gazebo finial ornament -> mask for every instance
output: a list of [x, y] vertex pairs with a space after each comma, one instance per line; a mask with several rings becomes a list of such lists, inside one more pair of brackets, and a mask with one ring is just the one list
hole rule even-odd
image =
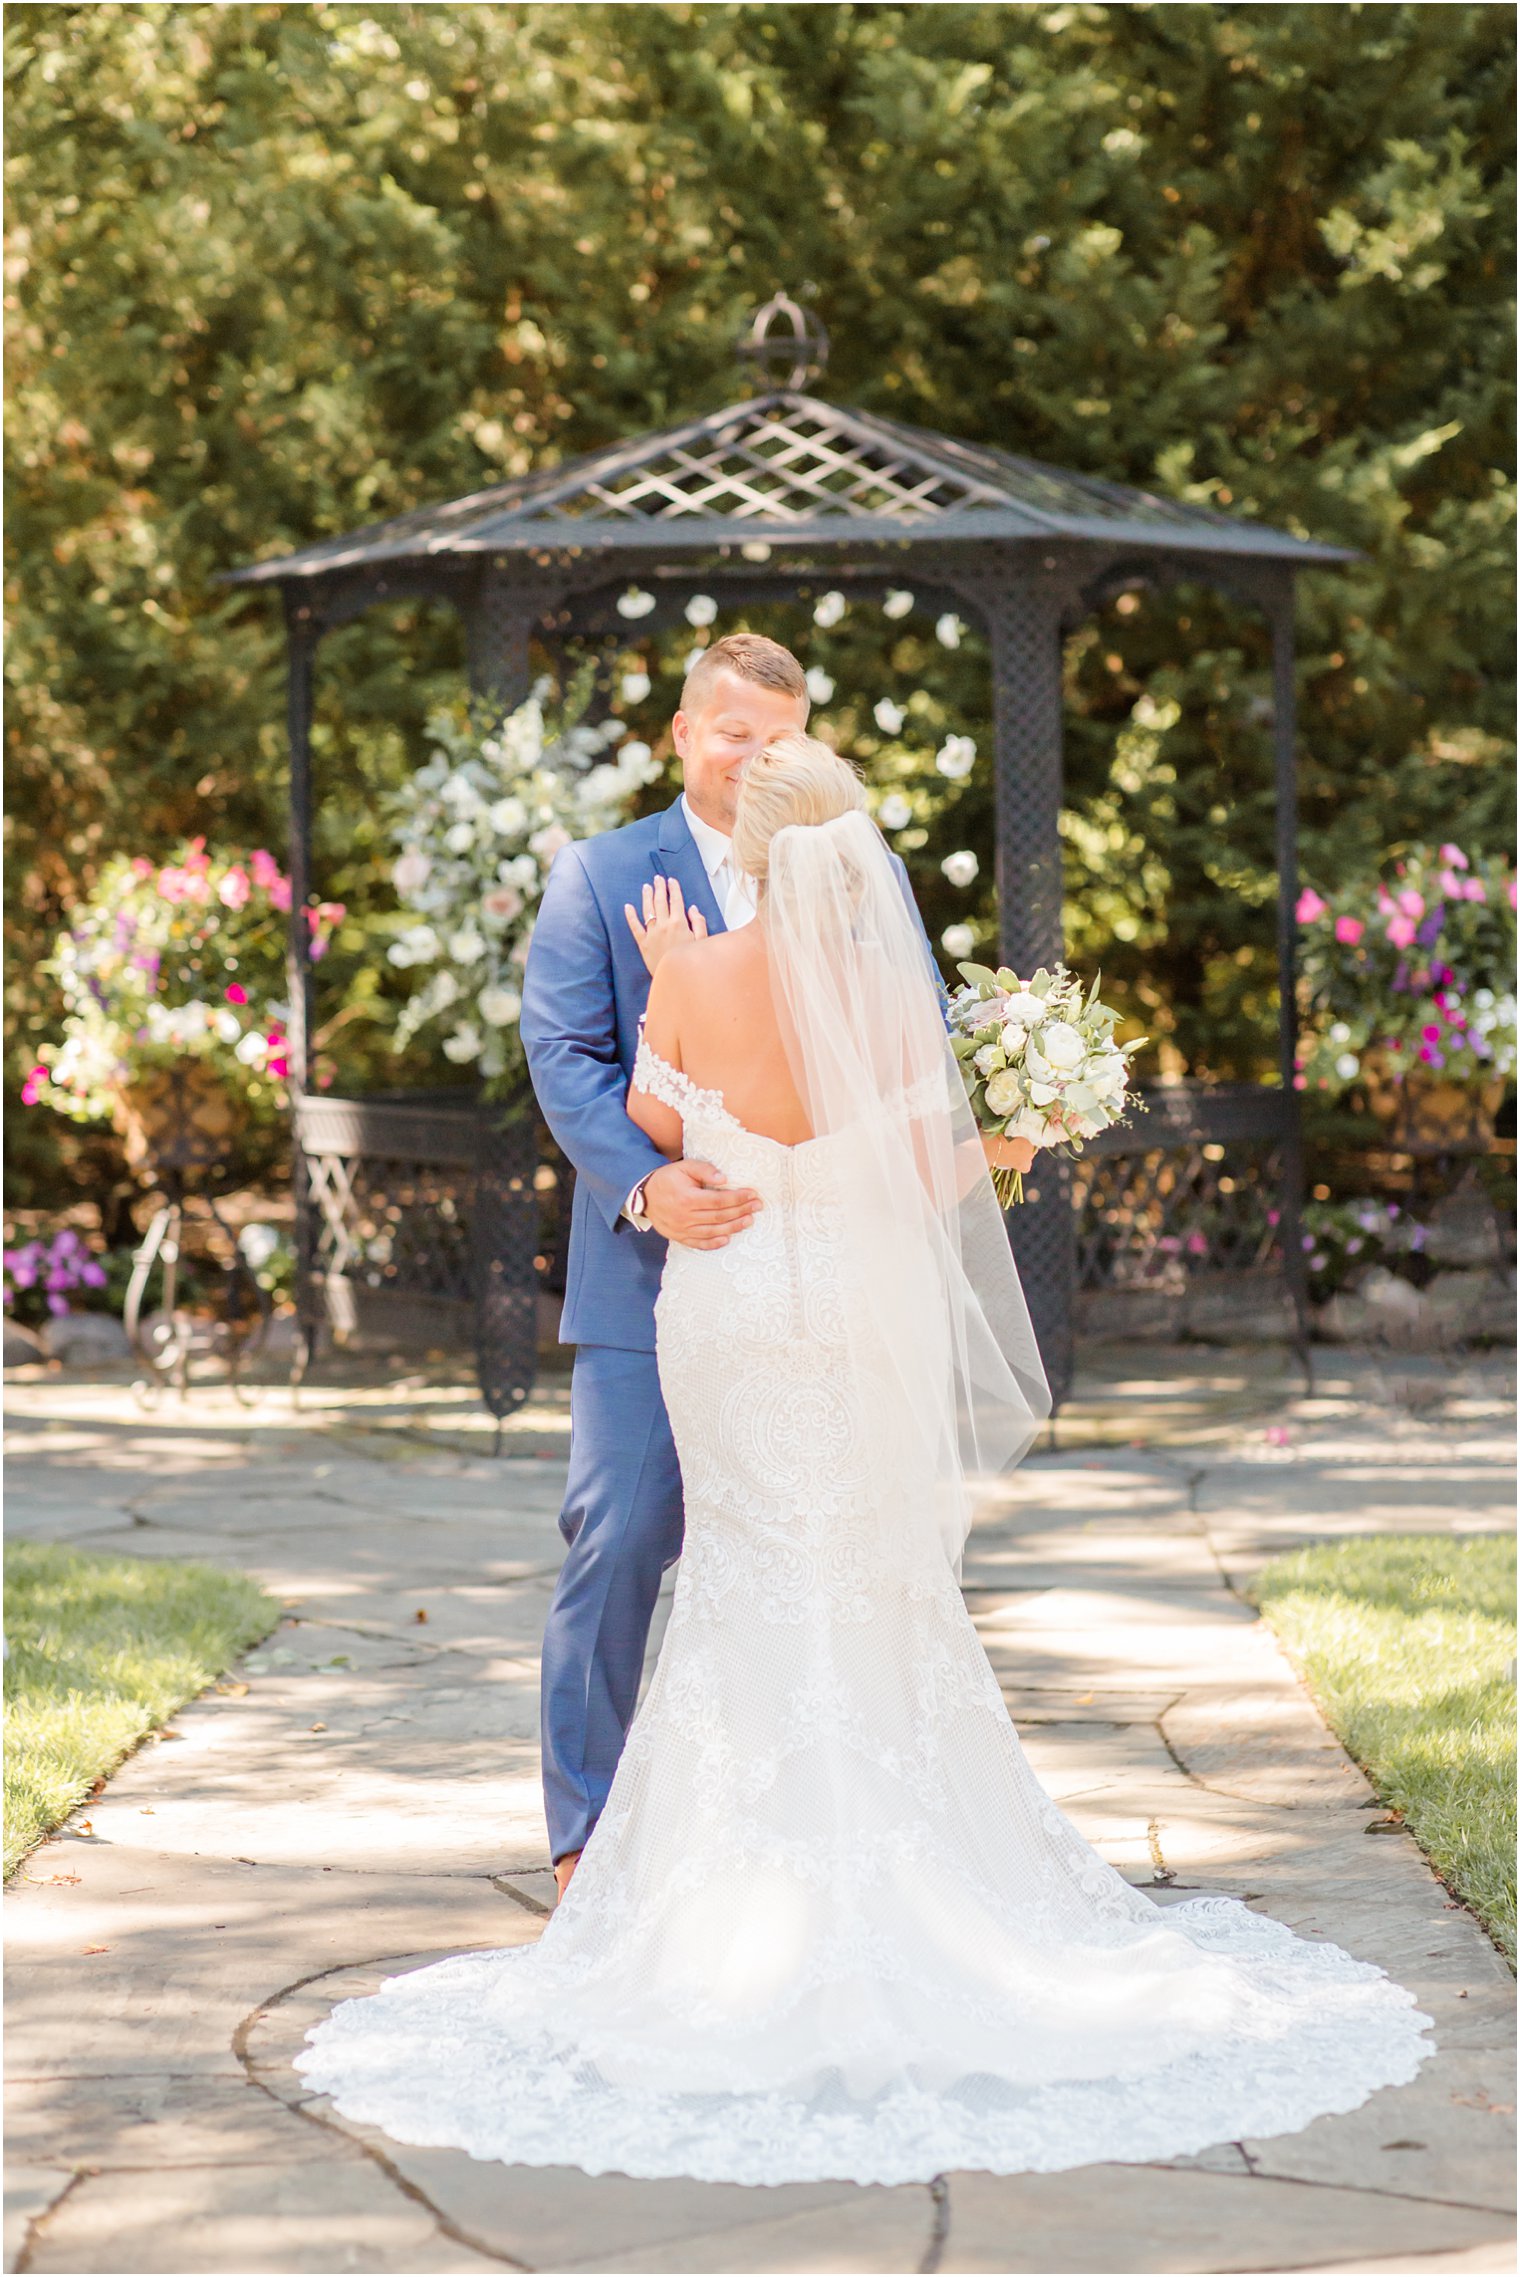
[[[811, 374], [821, 375], [827, 364], [830, 343], [828, 333], [820, 318], [804, 309], [785, 292], [777, 292], [759, 309], [736, 344], [736, 356], [742, 367], [747, 365], [769, 385], [801, 390]], [[772, 332], [769, 327], [778, 319], [784, 321], [789, 330]]]

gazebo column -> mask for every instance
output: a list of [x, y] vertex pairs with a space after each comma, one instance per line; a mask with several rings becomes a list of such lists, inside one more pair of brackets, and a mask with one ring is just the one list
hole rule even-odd
[[1298, 805], [1296, 752], [1295, 577], [1291, 567], [1273, 578], [1273, 591], [1265, 607], [1271, 629], [1277, 895], [1277, 951], [1279, 998], [1279, 1066], [1284, 1105], [1279, 1228], [1286, 1279], [1294, 1307], [1300, 1358], [1308, 1369], [1309, 1304], [1302, 1215], [1304, 1172], [1300, 1095], [1297, 1086], [1297, 1000]]
[[[1006, 575], [988, 584], [981, 596], [991, 651], [996, 795], [996, 864], [1001, 960], [1025, 978], [1063, 957], [1062, 862], [1059, 817], [1062, 794], [1062, 585], [1055, 577], [1010, 566]], [[1053, 1396], [1058, 1403], [1068, 1395], [1072, 1380], [1076, 1242], [1070, 1162], [1050, 1153], [1039, 1158], [1025, 1183], [1025, 1201], [1007, 1214], [1010, 1237]]]
[[[287, 731], [290, 759], [288, 864], [290, 900], [287, 959], [289, 1089], [295, 1129], [299, 1132], [301, 1099], [312, 1089], [313, 998], [308, 909], [310, 904], [313, 796], [310, 743], [313, 659], [323, 626], [310, 596], [299, 587], [285, 587], [287, 642]], [[297, 1371], [303, 1373], [314, 1355], [318, 1321], [313, 1311], [317, 1235], [308, 1162], [298, 1134], [293, 1147], [292, 1172], [298, 1344]]]
[[474, 694], [493, 697], [505, 712], [526, 699], [531, 687], [530, 639], [536, 620], [554, 596], [545, 589], [544, 573], [532, 565], [489, 561], [483, 566], [472, 603], [466, 615], [469, 682]]

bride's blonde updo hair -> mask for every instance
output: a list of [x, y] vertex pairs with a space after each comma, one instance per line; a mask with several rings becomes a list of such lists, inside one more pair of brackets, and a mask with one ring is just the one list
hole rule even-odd
[[731, 843], [732, 860], [762, 891], [766, 883], [770, 842], [777, 831], [788, 825], [818, 826], [865, 807], [865, 793], [853, 765], [823, 742], [799, 729], [787, 729], [770, 738], [746, 767], [741, 782]]

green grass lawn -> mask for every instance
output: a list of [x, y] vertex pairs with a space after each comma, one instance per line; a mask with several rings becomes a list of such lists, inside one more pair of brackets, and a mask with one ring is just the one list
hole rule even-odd
[[5, 1550], [7, 1660], [5, 1666], [4, 1873], [8, 1877], [30, 1850], [142, 1739], [229, 1666], [239, 1653], [276, 1626], [281, 1607], [249, 1578], [193, 1563], [92, 1555], [59, 1546], [16, 1539]]
[[1382, 1536], [1318, 1546], [1277, 1559], [1254, 1578], [1249, 1594], [1273, 1626], [1347, 1750], [1365, 1768], [1379, 1795], [1404, 1821], [1447, 1885], [1476, 1911], [1513, 1962], [1515, 1954], [1515, 1545], [1503, 1536]]

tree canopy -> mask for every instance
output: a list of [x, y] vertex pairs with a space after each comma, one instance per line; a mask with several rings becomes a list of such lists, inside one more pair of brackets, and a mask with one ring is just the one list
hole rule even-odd
[[[1366, 561], [1300, 582], [1304, 874], [1323, 886], [1421, 837], [1500, 849], [1509, 816], [1513, 15], [1487, 5], [393, 5], [45, 5], [9, 17], [11, 1066], [24, 1064], [54, 1011], [33, 967], [71, 899], [115, 853], [161, 853], [188, 832], [283, 851], [282, 631], [272, 602], [216, 586], [216, 572], [718, 405], [745, 391], [731, 349], [742, 321], [777, 285], [808, 291], [835, 341], [823, 392], [845, 402], [1364, 548]], [[1271, 863], [1266, 633], [1249, 612], [1183, 589], [1122, 597], [1070, 641], [1067, 838], [1070, 948], [1131, 996], [1175, 1064], [1249, 1073], [1271, 1057]], [[979, 641], [945, 651], [924, 627], [867, 624], [858, 610], [832, 630], [766, 617], [833, 676], [836, 737], [914, 801], [907, 854], [932, 924], [992, 920], [988, 697]], [[324, 644], [316, 752], [323, 797], [318, 884], [360, 911], [379, 878], [378, 797], [416, 757], [424, 717], [458, 683], [463, 643], [447, 611], [377, 610]], [[965, 783], [948, 782], [872, 719], [882, 692], [917, 691], [922, 729], [974, 734], [984, 755]], [[939, 863], [967, 848], [982, 857], [974, 887], [952, 885]]]

